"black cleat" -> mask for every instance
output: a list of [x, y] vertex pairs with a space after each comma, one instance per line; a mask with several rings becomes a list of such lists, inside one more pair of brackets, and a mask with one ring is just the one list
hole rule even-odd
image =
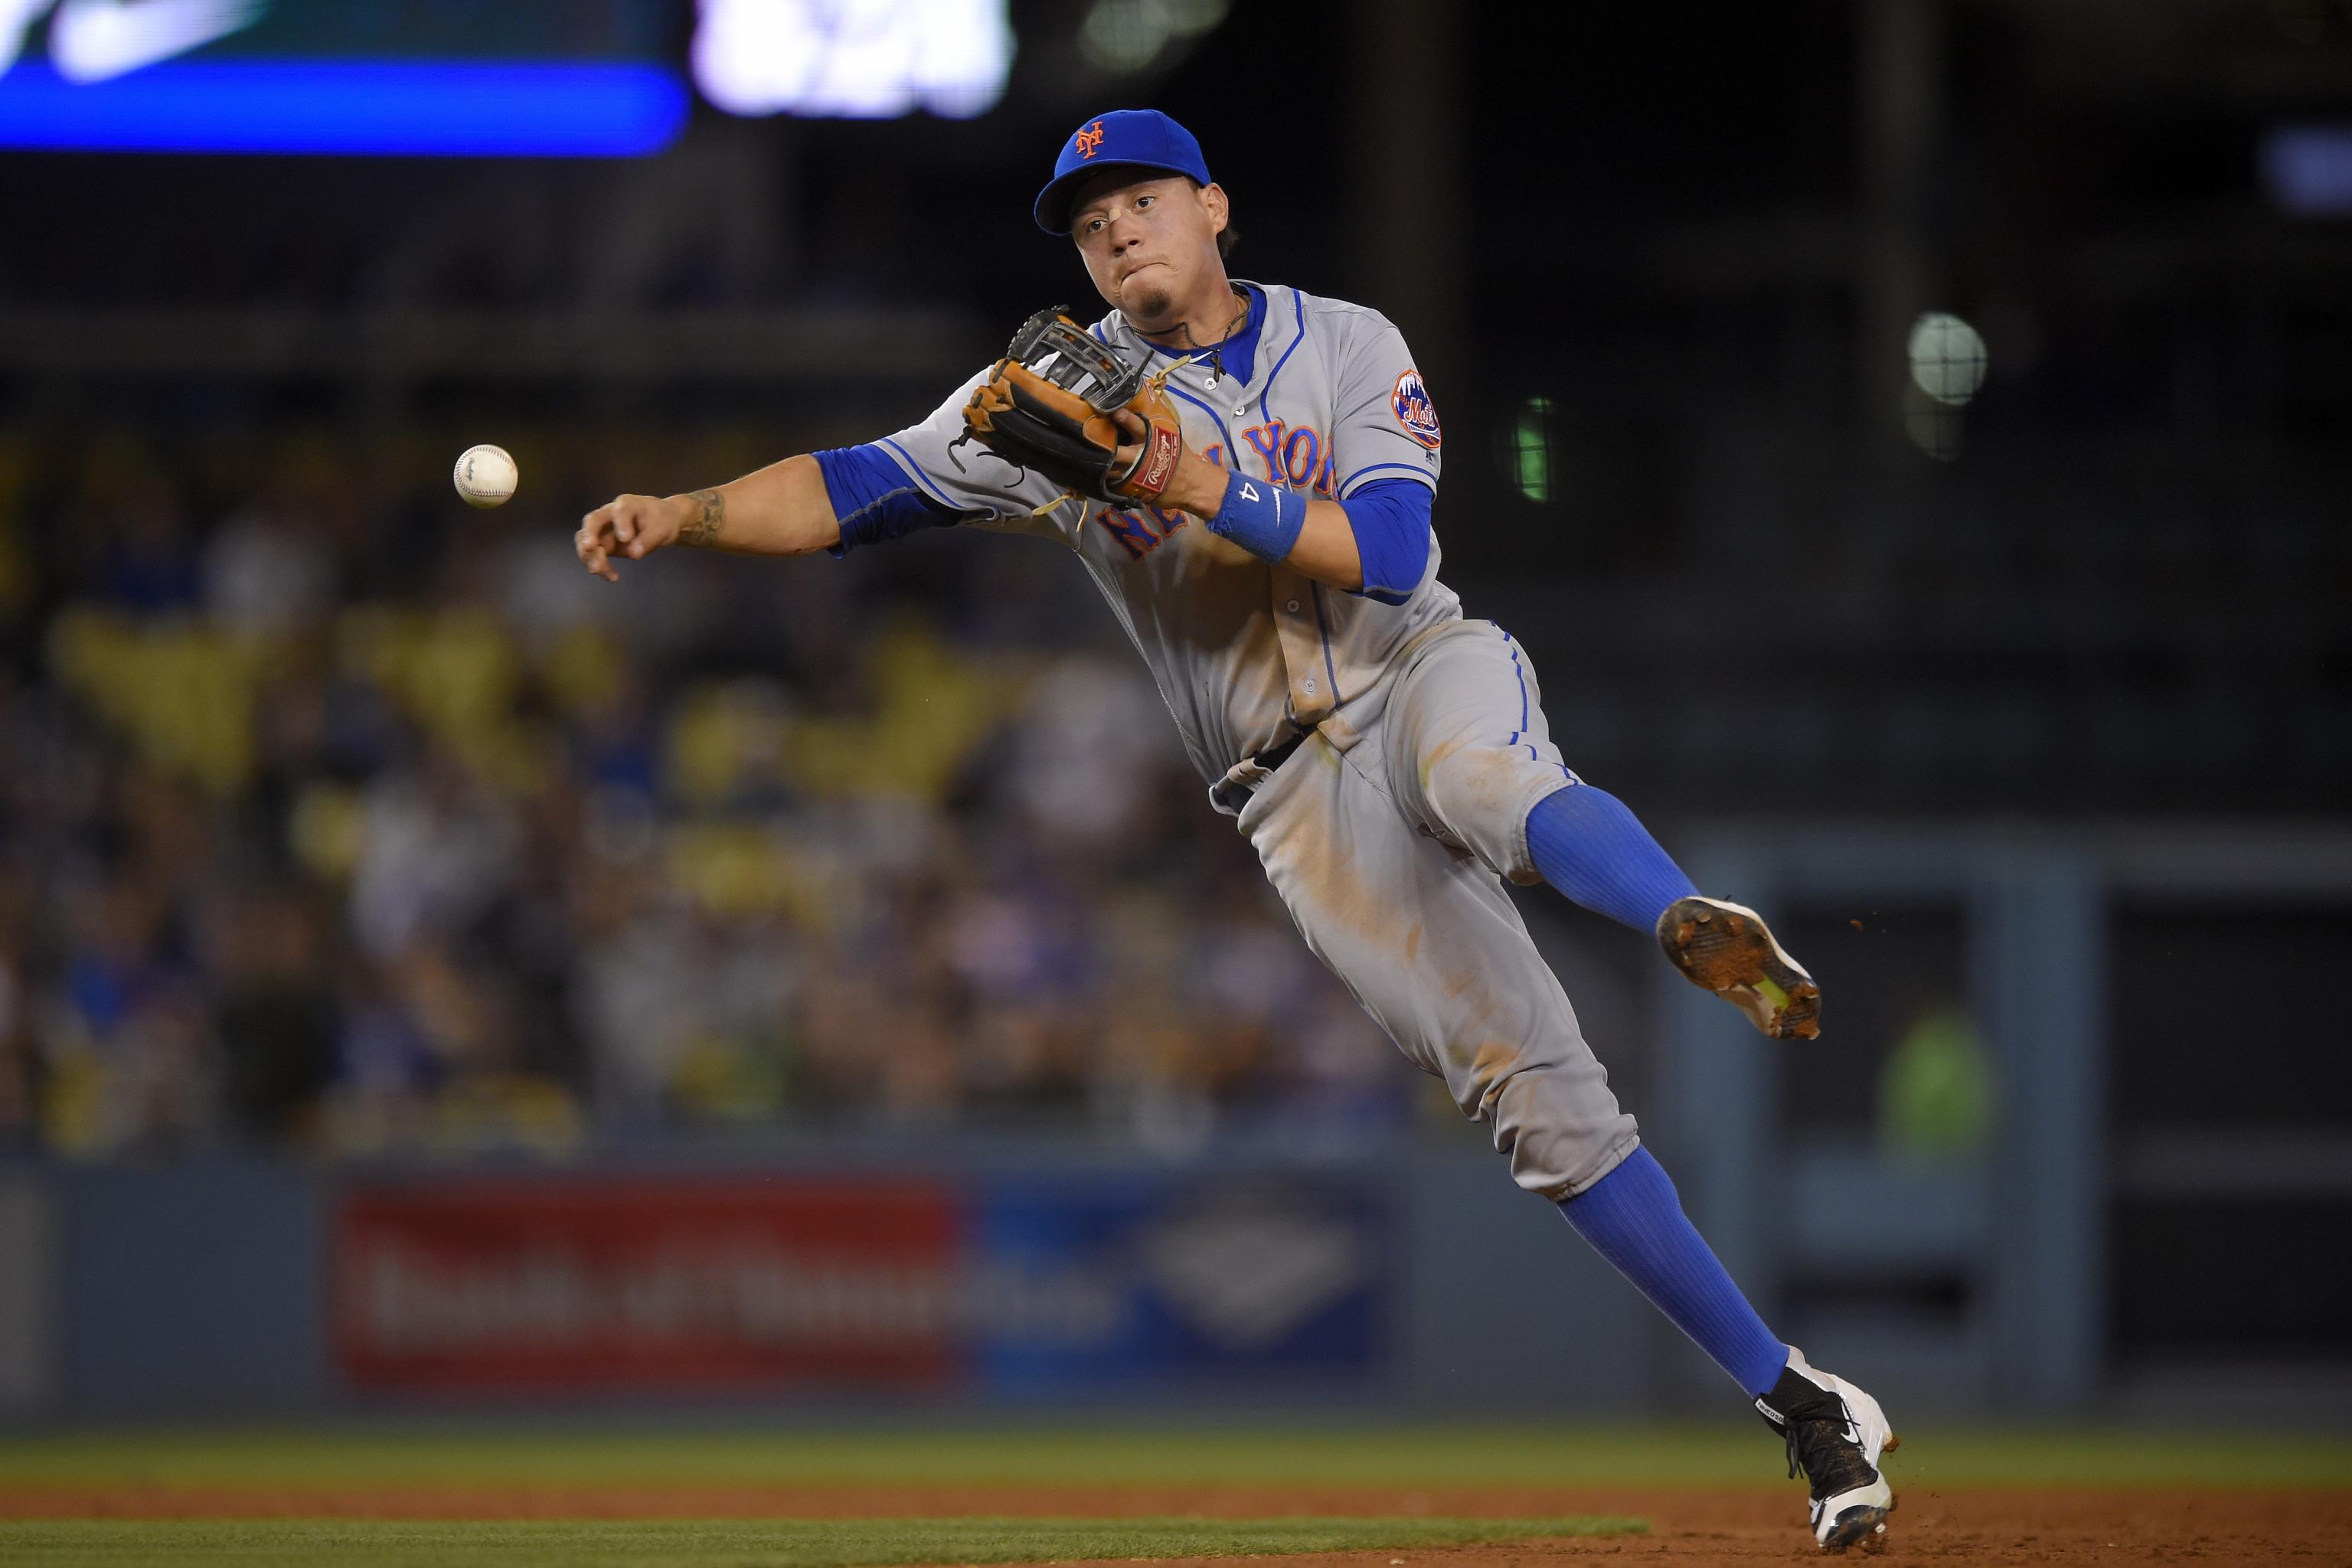
[[1875, 1399], [1842, 1379], [1813, 1370], [1794, 1349], [1773, 1390], [1755, 1402], [1759, 1414], [1786, 1439], [1790, 1478], [1802, 1473], [1811, 1485], [1810, 1516], [1816, 1541], [1823, 1550], [1841, 1551], [1854, 1544], [1883, 1545], [1886, 1517], [1895, 1507], [1891, 1488], [1878, 1466], [1881, 1455], [1900, 1446]]

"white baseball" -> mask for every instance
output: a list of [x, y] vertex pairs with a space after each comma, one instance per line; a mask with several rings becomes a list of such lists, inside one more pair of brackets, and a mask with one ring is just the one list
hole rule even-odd
[[452, 479], [458, 494], [471, 506], [487, 509], [501, 505], [513, 496], [519, 482], [519, 471], [513, 458], [499, 446], [485, 444], [469, 447], [457, 459]]

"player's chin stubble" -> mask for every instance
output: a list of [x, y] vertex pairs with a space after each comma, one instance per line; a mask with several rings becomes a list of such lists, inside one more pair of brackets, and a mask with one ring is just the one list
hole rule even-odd
[[1162, 318], [1170, 309], [1172, 302], [1171, 296], [1166, 289], [1145, 284], [1133, 291], [1132, 298], [1123, 305], [1124, 311], [1133, 320], [1139, 321], [1152, 321]]

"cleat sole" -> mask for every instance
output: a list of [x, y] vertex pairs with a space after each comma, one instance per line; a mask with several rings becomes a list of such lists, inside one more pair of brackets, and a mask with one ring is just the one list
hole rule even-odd
[[1883, 1544], [1888, 1508], [1865, 1506], [1845, 1510], [1819, 1543], [1825, 1552], [1840, 1552], [1860, 1543], [1874, 1547]]
[[1767, 1034], [1775, 1038], [1818, 1038], [1821, 988], [1784, 955], [1757, 916], [1697, 898], [1685, 898], [1668, 909], [1660, 922], [1658, 936], [1668, 957], [1693, 984], [1719, 994], [1748, 994], [1762, 998], [1768, 1012], [1758, 1022]]

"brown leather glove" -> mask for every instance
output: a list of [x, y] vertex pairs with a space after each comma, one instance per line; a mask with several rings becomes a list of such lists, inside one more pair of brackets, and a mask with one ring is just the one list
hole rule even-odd
[[[987, 379], [977, 387], [963, 411], [968, 434], [1011, 463], [1038, 471], [1073, 492], [1108, 501], [1157, 502], [1175, 472], [1184, 448], [1181, 424], [1158, 379], [1128, 363], [1057, 307], [1038, 312], [1024, 322]], [[1120, 448], [1134, 442], [1115, 416], [1122, 410], [1135, 414], [1145, 425], [1139, 449], [1131, 461], [1121, 460]]]

